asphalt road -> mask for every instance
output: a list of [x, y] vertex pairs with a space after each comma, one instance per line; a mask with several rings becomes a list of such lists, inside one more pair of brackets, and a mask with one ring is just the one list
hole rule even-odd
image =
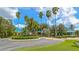
[[27, 47], [40, 46], [44, 46], [50, 44], [55, 44], [56, 43], [64, 41], [62, 40], [49, 40], [42, 38], [44, 39], [34, 40], [21, 40], [23, 41], [19, 40], [14, 40], [4, 39], [0, 39], [0, 51], [14, 51], [16, 48]]

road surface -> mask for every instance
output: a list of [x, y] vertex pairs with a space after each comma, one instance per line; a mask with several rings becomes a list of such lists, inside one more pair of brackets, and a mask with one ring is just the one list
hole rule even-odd
[[35, 40], [21, 40], [23, 41], [19, 40], [14, 40], [4, 39], [0, 39], [0, 51], [12, 51], [16, 49], [17, 48], [26, 47], [39, 46], [44, 46], [49, 44], [53, 44], [64, 41], [62, 40], [50, 40], [42, 38], [43, 39]]

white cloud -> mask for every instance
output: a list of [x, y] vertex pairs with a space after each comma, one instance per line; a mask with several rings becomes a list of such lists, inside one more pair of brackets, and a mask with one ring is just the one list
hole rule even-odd
[[22, 24], [18, 24], [13, 26], [15, 26], [15, 27], [19, 28], [23, 28], [27, 25]]
[[[59, 11], [58, 11], [56, 19], [57, 18], [61, 17], [59, 18], [61, 19], [57, 20], [57, 23], [62, 23], [62, 19], [64, 22], [64, 24], [69, 24], [67, 23], [72, 24], [74, 25], [79, 23], [79, 19], [77, 19], [74, 15], [78, 12], [72, 7], [60, 7]], [[52, 8], [48, 7], [46, 8], [37, 8], [36, 11], [39, 12], [41, 10], [45, 15], [46, 11], [47, 10], [51, 10], [52, 12]], [[50, 20], [51, 21], [47, 21], [51, 24], [49, 25], [52, 25], [51, 20], [55, 20], [53, 19], [55, 18], [53, 14], [52, 15], [52, 16]]]
[[67, 23], [75, 25], [79, 23], [79, 19], [77, 19], [74, 15], [78, 12], [72, 7], [68, 8], [61, 8], [62, 13], [62, 17], [61, 18], [64, 22], [65, 24], [69, 24]]
[[62, 17], [68, 17], [77, 13], [77, 11], [72, 7], [63, 7], [59, 9], [62, 11]]
[[36, 10], [36, 12], [44, 11], [44, 7], [37, 7], [32, 9]]
[[43, 11], [43, 7], [41, 7], [40, 6], [39, 11]]
[[0, 10], [0, 16], [4, 16], [3, 17], [11, 19], [16, 17], [16, 13], [18, 10], [18, 8], [6, 7], [1, 7]]
[[79, 23], [79, 19], [77, 19], [74, 15], [78, 12], [72, 7], [61, 7], [58, 12], [58, 13], [57, 17], [60, 17], [60, 19], [56, 21], [59, 23], [61, 23], [63, 21], [65, 25], [71, 24], [75, 25]]
[[59, 19], [56, 23], [58, 24], [63, 23], [62, 19]]
[[72, 25], [73, 24], [74, 25], [79, 24], [79, 19], [75, 18], [77, 17], [72, 16], [70, 17], [69, 18], [69, 19]]

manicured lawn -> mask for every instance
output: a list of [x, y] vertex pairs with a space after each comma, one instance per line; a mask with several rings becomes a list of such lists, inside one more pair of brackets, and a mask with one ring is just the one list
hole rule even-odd
[[76, 40], [66, 40], [66, 41], [59, 43], [51, 45], [45, 46], [32, 47], [28, 48], [24, 47], [25, 48], [19, 48], [15, 50], [22, 51], [79, 51], [79, 47], [74, 46], [74, 42], [76, 42]]

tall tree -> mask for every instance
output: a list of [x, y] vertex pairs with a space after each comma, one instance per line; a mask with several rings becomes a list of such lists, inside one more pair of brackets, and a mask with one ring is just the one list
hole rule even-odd
[[35, 35], [39, 27], [39, 25], [36, 21], [35, 22], [33, 18], [28, 18], [28, 16], [25, 16], [24, 19], [25, 19], [26, 25], [28, 27], [25, 27], [29, 30], [31, 34], [35, 33]]
[[[43, 19], [42, 18], [43, 16], [43, 12], [41, 10], [39, 13], [39, 18]], [[40, 20], [40, 22], [41, 22], [41, 21]]]
[[49, 10], [47, 10], [46, 13], [47, 18], [49, 19], [51, 16], [51, 11]]
[[20, 16], [20, 12], [16, 12], [16, 16], [18, 19], [18, 29], [19, 27], [19, 22]]
[[43, 14], [42, 10], [40, 13], [39, 11], [39, 16], [42, 20]]
[[[46, 15], [48, 19], [49, 20], [51, 16], [51, 12], [52, 11], [48, 10], [46, 11]], [[49, 26], [49, 23], [48, 24]]]
[[59, 9], [58, 7], [53, 7], [52, 10], [52, 12], [55, 16], [55, 38], [57, 36], [56, 25], [56, 16]]
[[[39, 13], [39, 18], [43, 19], [42, 18], [43, 16], [43, 12], [41, 10]], [[40, 25], [41, 30], [42, 32], [42, 29]], [[42, 22], [42, 21], [43, 20], [39, 21]], [[42, 36], [42, 33], [41, 34]]]
[[[51, 12], [52, 11], [48, 10], [46, 11], [46, 15], [48, 19], [49, 20], [51, 16]], [[49, 22], [47, 21], [48, 22], [48, 26], [50, 26]], [[49, 31], [49, 35], [50, 37], [50, 33]], [[48, 29], [50, 32], [49, 28]]]
[[24, 16], [24, 19], [27, 26], [29, 24], [29, 20], [28, 16]]

